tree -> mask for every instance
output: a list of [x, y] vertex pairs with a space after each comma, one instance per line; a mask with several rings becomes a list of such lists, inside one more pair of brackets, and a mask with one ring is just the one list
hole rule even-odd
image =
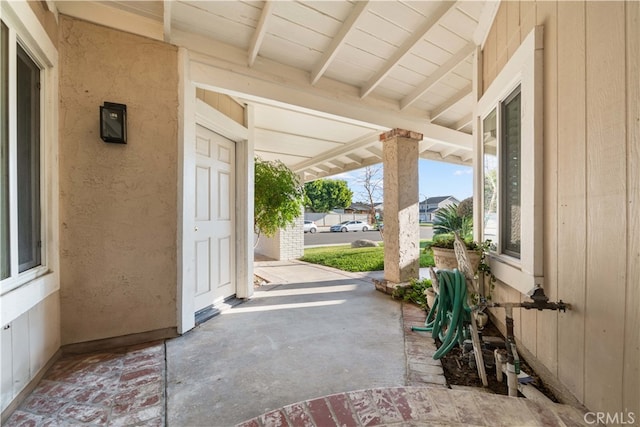
[[463, 217], [467, 217], [472, 218], [473, 216], [473, 197], [468, 197], [460, 202], [457, 208], [457, 210], [458, 216]]
[[383, 182], [382, 169], [382, 165], [378, 165], [365, 167], [361, 176], [357, 181], [364, 189], [363, 195], [370, 207], [370, 222], [376, 222], [375, 200], [381, 198], [383, 189], [382, 186]]
[[304, 187], [305, 193], [305, 206], [311, 209], [315, 212], [327, 212], [335, 208], [345, 208], [351, 205], [353, 194], [349, 188], [347, 182], [343, 180], [323, 179], [319, 179], [314, 181], [306, 183]]
[[296, 218], [301, 215], [303, 203], [303, 188], [296, 174], [280, 161], [265, 161], [255, 158], [255, 185], [254, 208], [254, 228], [259, 237], [262, 233], [272, 237], [279, 229], [284, 228], [294, 223]]

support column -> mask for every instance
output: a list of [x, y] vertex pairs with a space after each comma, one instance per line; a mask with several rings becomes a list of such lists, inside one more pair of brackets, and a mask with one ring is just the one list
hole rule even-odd
[[379, 136], [383, 143], [384, 191], [384, 277], [388, 282], [397, 283], [405, 282], [412, 278], [419, 278], [420, 235], [419, 222], [419, 184], [418, 175], [419, 143], [423, 138], [423, 134], [401, 129], [394, 129]]

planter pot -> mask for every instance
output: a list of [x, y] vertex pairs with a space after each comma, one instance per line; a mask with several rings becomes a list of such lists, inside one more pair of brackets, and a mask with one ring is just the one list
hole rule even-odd
[[427, 303], [430, 309], [432, 309], [434, 305], [436, 295], [434, 290], [431, 286], [424, 291], [427, 301]]
[[[432, 247], [433, 254], [435, 265], [437, 269], [445, 269], [450, 270], [457, 269], [458, 265], [454, 250], [436, 247]], [[467, 253], [474, 272], [476, 272], [480, 262], [481, 256], [478, 252], [468, 250]]]

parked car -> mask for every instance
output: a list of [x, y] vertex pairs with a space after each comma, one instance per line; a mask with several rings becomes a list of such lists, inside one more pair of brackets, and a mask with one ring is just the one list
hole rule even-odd
[[368, 223], [362, 221], [356, 220], [349, 221], [344, 221], [338, 224], [331, 226], [330, 231], [335, 232], [360, 231], [367, 231], [372, 228]]
[[305, 233], [307, 232], [311, 233], [315, 233], [317, 231], [317, 227], [315, 223], [316, 222], [305, 220], [304, 223], [303, 229]]

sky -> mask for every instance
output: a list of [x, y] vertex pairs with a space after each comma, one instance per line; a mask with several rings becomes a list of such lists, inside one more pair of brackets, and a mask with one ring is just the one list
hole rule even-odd
[[[453, 196], [460, 201], [468, 197], [471, 197], [473, 193], [473, 180], [472, 167], [458, 165], [442, 162], [420, 159], [419, 162], [419, 198], [421, 202], [428, 197], [443, 196]], [[358, 181], [361, 180], [363, 170], [359, 169], [330, 177], [332, 179], [342, 179], [346, 181], [354, 194], [353, 198], [353, 202], [364, 201], [366, 200], [364, 189]], [[382, 197], [378, 197], [379, 201], [382, 201]], [[380, 176], [382, 176], [382, 170], [380, 170]], [[380, 164], [374, 167], [381, 167]]]

